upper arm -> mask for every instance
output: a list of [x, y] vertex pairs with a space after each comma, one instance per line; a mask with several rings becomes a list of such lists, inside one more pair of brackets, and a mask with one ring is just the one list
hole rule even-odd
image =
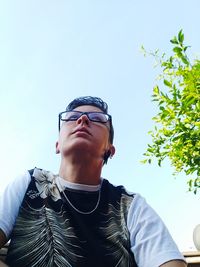
[[153, 266], [174, 267], [179, 267], [186, 266], [184, 263], [184, 258], [182, 254], [179, 250], [168, 230], [162, 220], [154, 210], [148, 205], [144, 199], [139, 196], [136, 196], [129, 210], [127, 224], [130, 234], [131, 245], [131, 249], [135, 257], [136, 263], [140, 266]]
[[29, 183], [30, 181], [30, 176], [28, 172], [23, 175], [19, 176], [7, 185], [7, 186], [4, 191], [0, 196], [0, 246], [4, 245], [6, 240], [8, 240], [13, 228], [20, 206], [22, 202]]
[[178, 260], [172, 260], [174, 261], [170, 261], [165, 263], [160, 266], [161, 267], [186, 267], [187, 265], [184, 261]]

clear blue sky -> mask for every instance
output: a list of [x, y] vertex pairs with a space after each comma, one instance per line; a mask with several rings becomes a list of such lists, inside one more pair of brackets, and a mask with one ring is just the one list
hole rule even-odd
[[156, 0], [148, 1], [89, 0], [85, 1], [51, 0], [7, 0], [0, 2], [0, 118], [1, 124], [0, 155], [1, 161], [0, 192], [6, 184], [19, 173], [35, 166], [57, 172], [59, 164], [59, 156], [55, 154], [55, 143], [58, 135], [57, 128], [57, 114], [65, 109], [66, 104], [77, 96], [88, 95], [100, 96], [109, 103], [115, 129], [115, 138], [116, 154], [104, 169], [103, 176], [115, 184], [123, 184], [131, 191], [141, 193], [160, 215], [163, 219], [181, 250], [188, 250], [193, 248], [192, 233], [195, 226], [200, 223], [199, 202], [199, 197], [187, 192], [186, 178], [182, 175], [176, 179], [172, 176], [172, 170], [167, 162], [161, 169], [155, 165], [142, 165], [140, 161], [150, 138], [147, 133], [152, 127], [153, 123], [151, 119], [155, 114], [155, 107], [150, 98], [157, 73], [153, 66], [153, 60], [149, 58], [144, 58], [140, 50], [142, 44], [149, 50], [153, 50], [157, 48], [170, 54], [171, 46], [169, 41], [180, 29], [184, 30], [186, 42], [192, 46], [191, 56], [200, 53], [199, 17], [200, 5], [199, 0], [160, 1]]

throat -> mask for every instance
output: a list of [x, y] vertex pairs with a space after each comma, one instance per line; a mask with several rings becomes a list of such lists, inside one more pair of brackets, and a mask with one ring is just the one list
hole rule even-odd
[[88, 166], [84, 166], [67, 164], [61, 164], [59, 172], [59, 176], [65, 180], [72, 183], [82, 184], [89, 185], [99, 185], [101, 182], [101, 169], [99, 168], [93, 168]]
[[98, 175], [94, 173], [95, 174], [88, 173], [90, 174], [88, 174], [83, 171], [77, 172], [77, 170], [74, 172], [69, 172], [68, 168], [66, 171], [60, 170], [59, 172], [59, 176], [63, 179], [71, 183], [81, 184], [86, 185], [98, 185], [102, 182], [101, 181], [100, 173], [98, 173]]

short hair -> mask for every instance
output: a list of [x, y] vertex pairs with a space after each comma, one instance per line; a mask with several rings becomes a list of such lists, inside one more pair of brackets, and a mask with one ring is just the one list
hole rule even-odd
[[[102, 100], [102, 99], [98, 97], [88, 96], [84, 96], [76, 98], [74, 100], [70, 102], [66, 108], [66, 111], [71, 111], [80, 106], [87, 105], [95, 106], [96, 107], [100, 109], [103, 113], [108, 114], [108, 107], [107, 103]], [[109, 139], [111, 144], [113, 143], [114, 135], [114, 130], [112, 122], [112, 119], [111, 116], [109, 121], [110, 123], [110, 134]]]

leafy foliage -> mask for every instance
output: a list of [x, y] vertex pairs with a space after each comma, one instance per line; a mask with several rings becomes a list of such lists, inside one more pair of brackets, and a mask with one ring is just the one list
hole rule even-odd
[[156, 102], [158, 109], [158, 113], [153, 119], [155, 123], [155, 128], [149, 132], [152, 138], [152, 143], [147, 145], [148, 147], [144, 155], [146, 159], [141, 162], [146, 163], [151, 163], [153, 158], [157, 158], [159, 167], [165, 158], [169, 158], [170, 161], [175, 170], [174, 174], [184, 171], [186, 175], [190, 177], [188, 183], [189, 191], [194, 191], [195, 195], [200, 187], [200, 60], [196, 59], [191, 63], [187, 55], [187, 50], [189, 47], [184, 44], [184, 35], [181, 29], [177, 35], [170, 41], [173, 46], [172, 54], [168, 59], [164, 53], [161, 57], [158, 54], [158, 49], [155, 53], [151, 54], [157, 60], [158, 64], [161, 68], [161, 73], [159, 79], [162, 85], [155, 85], [153, 89], [152, 101]]

